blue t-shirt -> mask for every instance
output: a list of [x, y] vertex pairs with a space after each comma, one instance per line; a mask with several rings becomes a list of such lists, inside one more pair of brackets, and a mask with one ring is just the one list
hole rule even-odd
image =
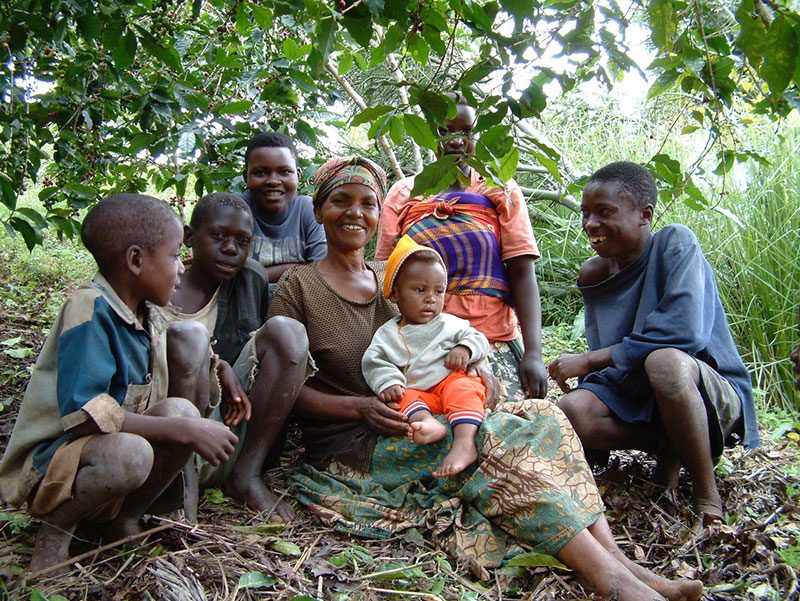
[[742, 403], [743, 429], [740, 433], [747, 448], [760, 446], [750, 377], [732, 337], [718, 292], [713, 270], [705, 258], [694, 233], [683, 225], [670, 225], [651, 235], [641, 255], [613, 276], [595, 285], [579, 287], [585, 306], [586, 335], [590, 351], [609, 347], [615, 365], [586, 375], [577, 387], [591, 390], [621, 419], [629, 423], [649, 423], [653, 418], [656, 402], [643, 368], [645, 359], [653, 351], [660, 348], [676, 348], [709, 365], [732, 385]]
[[308, 196], [297, 196], [288, 204], [284, 213], [274, 218], [266, 218], [259, 212], [248, 190], [240, 195], [250, 207], [254, 217], [254, 232], [249, 256], [266, 268], [275, 265], [290, 263], [306, 263], [320, 260], [328, 253], [324, 229], [314, 218], [312, 199]]

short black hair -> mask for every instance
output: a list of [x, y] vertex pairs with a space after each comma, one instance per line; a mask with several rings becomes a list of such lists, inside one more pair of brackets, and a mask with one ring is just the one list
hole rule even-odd
[[657, 187], [653, 176], [649, 170], [640, 164], [628, 161], [612, 162], [596, 171], [590, 177], [587, 184], [603, 182], [617, 182], [629, 199], [635, 208], [642, 208], [649, 204], [655, 207], [657, 199]]
[[250, 216], [252, 221], [252, 211], [246, 202], [238, 195], [226, 192], [216, 192], [205, 195], [198, 201], [193, 210], [189, 224], [192, 229], [198, 228], [211, 220], [216, 209], [220, 207], [227, 206], [241, 210]]
[[276, 132], [263, 132], [254, 135], [248, 142], [245, 153], [245, 168], [246, 170], [251, 153], [255, 150], [262, 147], [281, 148], [285, 148], [289, 150], [292, 156], [296, 161], [298, 157], [297, 150], [294, 141], [289, 137], [283, 134]]
[[165, 202], [148, 195], [131, 193], [122, 193], [110, 196], [98, 202], [86, 215], [81, 228], [81, 237], [84, 244], [96, 261], [101, 272], [105, 274], [114, 269], [129, 247], [136, 245], [147, 251], [153, 251], [164, 242], [170, 232], [169, 225], [180, 224], [180, 220], [174, 210]]

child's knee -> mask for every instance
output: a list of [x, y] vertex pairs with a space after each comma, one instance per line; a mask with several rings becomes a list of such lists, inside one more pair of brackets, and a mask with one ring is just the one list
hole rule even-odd
[[154, 452], [150, 443], [143, 437], [128, 433], [118, 433], [103, 438], [103, 444], [96, 445], [92, 450], [93, 478], [103, 483], [106, 488], [117, 494], [125, 494], [142, 486], [150, 474], [154, 460]]
[[291, 318], [283, 316], [276, 316], [271, 318], [261, 327], [256, 336], [256, 348], [259, 359], [263, 358], [264, 353], [271, 351], [285, 358], [292, 363], [297, 364], [305, 362], [308, 352], [308, 340], [306, 330], [301, 323]]
[[185, 398], [177, 397], [167, 397], [149, 409], [146, 413], [149, 415], [155, 415], [161, 417], [201, 417], [198, 408], [191, 402]]
[[203, 370], [209, 358], [209, 347], [210, 341], [207, 329], [197, 321], [179, 321], [170, 325], [167, 331], [167, 359], [171, 370], [176, 368], [190, 371]]

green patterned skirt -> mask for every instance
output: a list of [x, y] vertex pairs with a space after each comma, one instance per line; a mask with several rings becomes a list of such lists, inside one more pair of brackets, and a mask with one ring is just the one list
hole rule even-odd
[[441, 464], [452, 443], [452, 436], [432, 445], [417, 445], [401, 437], [380, 437], [374, 452], [370, 473], [359, 472], [336, 461], [323, 471], [304, 464], [289, 478], [295, 496], [314, 514], [335, 530], [368, 537], [385, 538], [411, 527], [429, 531], [436, 545], [468, 566], [476, 575], [487, 578], [486, 568], [498, 567], [505, 558], [527, 549], [555, 555], [573, 536], [600, 518], [604, 508], [578, 438], [563, 413], [549, 401], [529, 399], [519, 403], [507, 403], [488, 415], [477, 436], [479, 462], [453, 478], [434, 478], [430, 473]]

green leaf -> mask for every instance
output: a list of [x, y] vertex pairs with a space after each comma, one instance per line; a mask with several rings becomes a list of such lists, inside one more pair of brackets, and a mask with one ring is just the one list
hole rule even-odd
[[507, 154], [498, 161], [499, 170], [498, 171], [498, 176], [505, 182], [514, 177], [515, 176], [519, 160], [519, 152], [515, 145]]
[[798, 40], [790, 19], [781, 14], [773, 22], [767, 31], [766, 44], [766, 53], [763, 64], [759, 72], [768, 85], [773, 98], [780, 96], [786, 88], [793, 77], [797, 63], [798, 51]]
[[553, 556], [545, 554], [531, 552], [527, 552], [515, 556], [508, 561], [506, 565], [511, 566], [542, 567], [551, 567], [564, 570], [570, 570], [565, 565]]
[[8, 222], [11, 227], [17, 232], [21, 234], [28, 250], [32, 251], [34, 247], [42, 242], [41, 235], [37, 229], [28, 222], [18, 217], [12, 217]]
[[372, 21], [369, 17], [363, 18], [357, 18], [345, 17], [342, 22], [345, 28], [353, 39], [363, 48], [369, 48], [373, 33]]
[[304, 53], [300, 51], [300, 47], [297, 40], [293, 38], [285, 38], [282, 44], [282, 50], [285, 57], [289, 60], [295, 60], [303, 56]]
[[655, 155], [650, 159], [650, 163], [658, 176], [666, 182], [673, 186], [678, 184], [681, 180], [682, 176], [682, 169], [679, 161], [664, 153]]
[[295, 135], [297, 139], [308, 146], [313, 147], [317, 144], [317, 136], [316, 132], [312, 126], [302, 119], [298, 119], [294, 124], [295, 130]]
[[225, 496], [223, 492], [218, 488], [205, 488], [205, 494], [206, 500], [214, 504], [221, 504], [225, 502]]
[[[15, 346], [21, 342], [23, 337], [18, 336], [16, 337], [0, 341], [0, 345], [11, 347]], [[0, 522], [4, 521], [2, 517], [8, 515], [4, 513], [0, 513]]]
[[302, 551], [298, 545], [290, 541], [286, 540], [277, 540], [272, 545], [272, 549], [277, 552], [283, 555], [295, 557], [299, 557], [302, 553]]
[[255, 3], [249, 3], [253, 14], [253, 18], [261, 29], [268, 30], [273, 26], [273, 14], [270, 9]]
[[423, 579], [427, 577], [426, 573], [418, 566], [414, 565], [410, 565], [400, 562], [390, 562], [381, 568], [381, 572], [391, 572], [387, 574], [381, 574], [375, 577], [376, 580], [387, 579], [391, 579], [389, 580], [404, 578], [409, 579]]
[[[274, 534], [282, 532], [285, 528], [285, 524], [278, 522], [270, 522], [266, 523], [253, 525], [236, 525], [230, 526], [233, 530], [252, 533], [263, 534]], [[218, 489], [206, 489], [209, 490], [220, 490]]]
[[34, 350], [31, 348], [13, 348], [9, 349], [3, 349], [3, 354], [10, 356], [14, 358], [21, 359], [29, 358], [34, 356]]
[[479, 82], [486, 78], [494, 72], [498, 65], [494, 59], [492, 59], [487, 62], [482, 62], [472, 66], [464, 72], [458, 82], [459, 87], [469, 86]]
[[490, 128], [483, 133], [478, 141], [478, 144], [484, 146], [491, 154], [495, 158], [504, 157], [510, 150], [514, 143], [513, 139], [510, 135], [510, 126], [501, 124]]
[[428, 62], [430, 52], [430, 48], [427, 42], [417, 32], [411, 32], [407, 38], [406, 44], [410, 55], [414, 58], [414, 60], [422, 66], [426, 66]]
[[350, 70], [353, 65], [353, 54], [348, 50], [341, 53], [338, 58], [338, 65], [337, 70], [339, 75], [344, 75]]
[[676, 33], [677, 29], [676, 17], [671, 0], [650, 0], [648, 7], [648, 14], [649, 22], [652, 32], [652, 41], [662, 50], [667, 51], [672, 48], [672, 42]]
[[260, 572], [254, 571], [244, 573], [240, 577], [237, 586], [238, 589], [261, 588], [273, 586], [277, 581], [275, 577], [266, 575]]
[[43, 216], [37, 211], [32, 208], [28, 207], [22, 207], [17, 209], [16, 213], [22, 215], [36, 227], [42, 229], [46, 229], [48, 226], [47, 222]]
[[245, 99], [241, 99], [239, 100], [235, 100], [218, 105], [214, 110], [214, 114], [221, 115], [225, 114], [230, 115], [240, 115], [249, 112], [253, 105], [252, 101]]
[[657, 97], [665, 92], [673, 86], [680, 76], [680, 73], [676, 70], [669, 69], [661, 73], [651, 86], [647, 94], [647, 98], [650, 99]]
[[135, 34], [129, 30], [123, 37], [120, 43], [117, 44], [113, 52], [112, 57], [115, 66], [118, 71], [122, 71], [131, 66], [135, 58], [138, 43]]
[[416, 99], [416, 102], [427, 116], [432, 119], [440, 122], [444, 121], [451, 106], [455, 104], [448, 96], [429, 90], [423, 90]]
[[403, 125], [402, 117], [394, 114], [389, 121], [389, 132], [392, 142], [398, 146], [403, 143], [405, 136], [405, 129]]
[[766, 27], [764, 23], [758, 15], [755, 8], [754, 0], [742, 0], [736, 12], [736, 20], [738, 21], [740, 28], [739, 36], [736, 41], [737, 46], [741, 49], [750, 63], [758, 69], [766, 52]]
[[429, 195], [438, 193], [457, 180], [460, 171], [457, 164], [460, 157], [453, 155], [444, 155], [434, 162], [429, 164], [418, 174], [414, 177], [414, 186], [410, 194], [412, 198], [421, 194]]
[[437, 138], [426, 121], [417, 115], [411, 114], [404, 114], [403, 121], [406, 131], [418, 144], [435, 152], [438, 148]]
[[369, 122], [373, 122], [379, 117], [391, 111], [394, 107], [387, 105], [378, 105], [374, 107], [368, 107], [357, 114], [354, 117], [351, 124], [354, 127]]
[[489, 111], [481, 112], [477, 119], [473, 132], [475, 134], [490, 128], [502, 122], [507, 113], [507, 103], [500, 103], [497, 111]]
[[170, 46], [165, 46], [158, 42], [148, 31], [137, 25], [136, 28], [139, 33], [139, 40], [146, 51], [160, 62], [176, 71], [181, 70], [181, 64], [180, 57], [174, 47]]
[[315, 75], [319, 75], [327, 62], [334, 45], [335, 36], [337, 28], [332, 16], [326, 16], [318, 21], [315, 31], [315, 44], [309, 57], [309, 64]]
[[81, 15], [77, 19], [77, 23], [78, 29], [86, 40], [93, 40], [98, 38], [102, 32], [102, 24], [98, 16], [93, 12]]
[[514, 16], [517, 21], [521, 21], [526, 16], [533, 16], [534, 12], [535, 4], [534, 0], [500, 0], [501, 8], [513, 16]]

